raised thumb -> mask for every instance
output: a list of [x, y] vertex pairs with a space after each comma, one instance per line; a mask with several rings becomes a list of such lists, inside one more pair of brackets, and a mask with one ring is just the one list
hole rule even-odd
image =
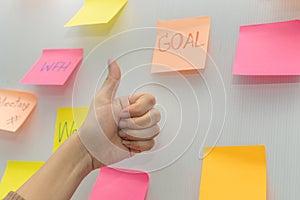
[[115, 95], [118, 88], [120, 82], [121, 74], [120, 69], [118, 65], [114, 60], [110, 59], [108, 61], [108, 68], [109, 72], [105, 81], [102, 86], [97, 95], [97, 98], [104, 100], [111, 101], [115, 98]]

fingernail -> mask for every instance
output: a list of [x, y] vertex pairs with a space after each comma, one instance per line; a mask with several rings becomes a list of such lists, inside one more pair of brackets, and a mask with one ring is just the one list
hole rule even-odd
[[123, 120], [122, 119], [119, 123], [119, 128], [121, 128], [121, 129], [126, 127], [127, 123]]
[[126, 138], [126, 134], [124, 132], [120, 131], [119, 132], [119, 136], [124, 138], [125, 136]]
[[125, 145], [130, 145], [132, 143], [130, 141], [124, 140], [121, 142]]
[[110, 58], [109, 60], [108, 58], [108, 65], [112, 64], [114, 61], [114, 60]]

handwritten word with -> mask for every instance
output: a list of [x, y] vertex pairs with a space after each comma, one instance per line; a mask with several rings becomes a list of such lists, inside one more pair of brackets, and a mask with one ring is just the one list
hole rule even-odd
[[48, 64], [47, 62], [44, 63], [41, 68], [40, 71], [55, 71], [59, 72], [61, 71], [65, 72], [71, 64], [71, 62], [65, 62], [61, 61], [59, 62], [53, 62], [52, 64]]
[[74, 120], [73, 120], [70, 127], [69, 128], [68, 121], [62, 122], [59, 123], [59, 125], [58, 142], [62, 142], [63, 141], [63, 137], [65, 134], [67, 139], [68, 138], [77, 131], [77, 127], [76, 129], [75, 124]]
[[89, 108], [87, 107], [77, 107], [73, 108], [58, 108], [57, 113], [56, 124], [54, 137], [53, 152], [55, 152], [58, 147], [67, 139], [77, 131], [83, 123], [88, 112]]
[[7, 119], [6, 123], [7, 121], [7, 125], [14, 125], [16, 122], [17, 124], [17, 122], [21, 116], [15, 115], [16, 116], [12, 116], [8, 119]]
[[22, 109], [20, 110], [25, 111], [30, 105], [30, 103], [23, 101], [21, 97], [16, 98], [16, 100], [10, 100], [6, 97], [8, 96], [3, 96], [1, 97], [0, 95], [0, 107], [4, 107], [17, 108]]
[[198, 48], [196, 47], [200, 47], [204, 46], [204, 43], [200, 44], [199, 43], [199, 32], [198, 30], [195, 34], [191, 33], [189, 33], [187, 37], [181, 33], [176, 33], [172, 34], [172, 35], [167, 32], [161, 36], [158, 40], [158, 46], [160, 51], [163, 52], [167, 51], [170, 49], [176, 50], [180, 48], [184, 49], [188, 46]]

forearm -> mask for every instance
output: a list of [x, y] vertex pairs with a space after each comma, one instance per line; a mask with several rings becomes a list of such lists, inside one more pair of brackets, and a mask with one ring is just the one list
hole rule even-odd
[[77, 134], [74, 134], [52, 155], [42, 168], [25, 183], [17, 192], [27, 200], [39, 200], [41, 199], [46, 200], [50, 199], [61, 200], [65, 200], [70, 199], [80, 183], [88, 173], [92, 171], [92, 159], [91, 157], [82, 144]]
[[80, 131], [79, 135], [76, 133], [65, 142], [50, 158], [42, 168], [20, 188], [17, 192], [27, 200], [53, 200], [65, 200], [70, 199], [80, 183], [88, 173], [94, 169], [102, 167], [105, 164], [113, 164], [129, 157], [136, 153], [151, 149], [154, 145], [154, 138], [159, 132], [159, 128], [157, 124], [160, 119], [160, 115], [159, 111], [153, 108], [156, 102], [154, 96], [147, 94], [136, 94], [115, 99], [116, 90], [120, 82], [121, 74], [118, 64], [115, 61], [109, 60], [109, 72], [106, 80], [94, 99], [87, 117]]

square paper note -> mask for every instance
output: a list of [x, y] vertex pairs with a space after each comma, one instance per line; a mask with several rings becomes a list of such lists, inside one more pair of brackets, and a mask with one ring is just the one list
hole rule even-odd
[[56, 125], [55, 133], [54, 138], [53, 152], [55, 152], [62, 143], [72, 135], [80, 128], [84, 121], [86, 117], [89, 110], [89, 107], [76, 107], [74, 108], [58, 108], [57, 112]]
[[85, 0], [84, 4], [83, 6], [75, 16], [65, 25], [66, 27], [84, 25], [104, 24], [109, 22], [121, 9], [127, 2], [127, 0]]
[[64, 85], [66, 81], [71, 74], [74, 70], [79, 64], [82, 59], [83, 55], [83, 49], [47, 49], [43, 50], [42, 55], [38, 61], [34, 65], [21, 81], [21, 83], [25, 84], [48, 85]]
[[283, 22], [253, 25], [240, 27], [240, 32], [234, 65], [232, 73], [236, 75], [253, 75], [257, 76], [262, 75], [300, 75], [300, 20], [295, 20]]
[[225, 146], [213, 147], [212, 152], [208, 152], [212, 149], [208, 147], [204, 149], [204, 154], [207, 155], [203, 160], [202, 169], [202, 174], [200, 188], [200, 200], [266, 200], [266, 155], [264, 146], [260, 145], [261, 146]]
[[7, 164], [5, 172], [2, 179], [0, 191], [0, 199], [2, 199], [6, 196], [8, 192], [13, 191], [15, 191], [20, 187], [35, 173], [39, 170], [44, 163], [42, 162], [35, 162], [15, 161], [8, 161]]
[[153, 73], [175, 71], [183, 71], [203, 69], [205, 67], [208, 44], [210, 27], [210, 16], [205, 16], [201, 17], [174, 20], [162, 21], [157, 21], [157, 34], [155, 48], [153, 56], [152, 67], [151, 72]]
[[130, 200], [144, 200], [148, 189], [149, 179], [148, 174], [144, 172], [136, 171], [121, 169], [117, 169], [106, 167], [102, 167], [100, 171], [99, 176], [95, 184], [91, 194], [89, 200]]
[[13, 132], [17, 131], [19, 128], [25, 121], [29, 115], [35, 107], [37, 102], [37, 98], [34, 94], [26, 92], [10, 90], [0, 89], [0, 129]]

